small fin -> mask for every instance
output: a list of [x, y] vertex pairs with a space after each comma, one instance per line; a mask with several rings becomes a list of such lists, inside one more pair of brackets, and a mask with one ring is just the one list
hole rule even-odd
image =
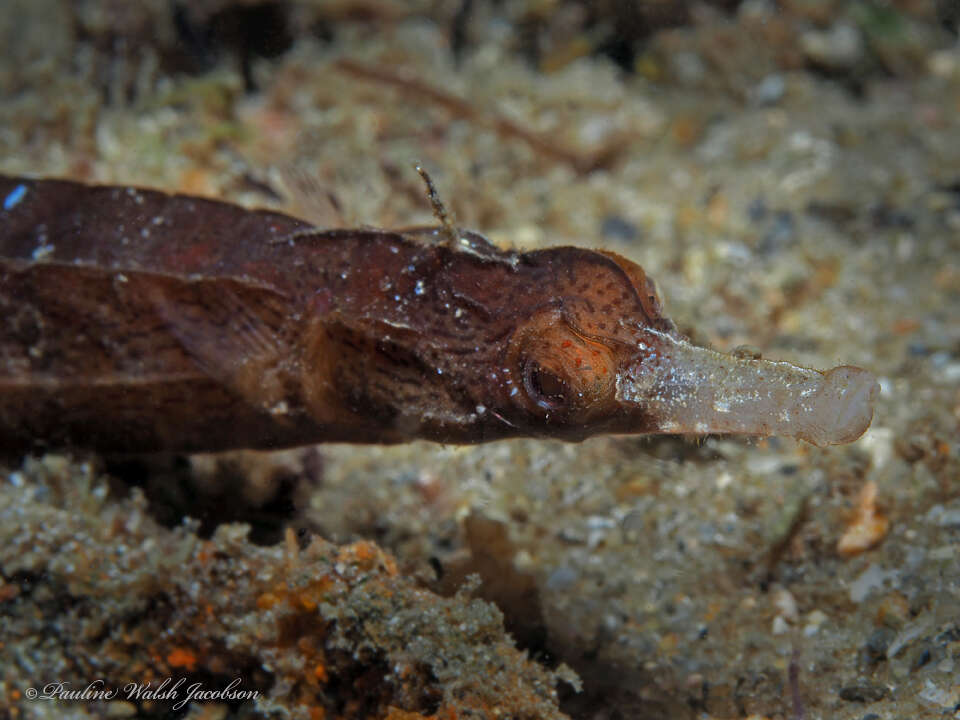
[[164, 277], [144, 285], [144, 290], [158, 315], [167, 323], [169, 330], [204, 373], [231, 389], [252, 405], [274, 415], [284, 415], [290, 410], [286, 400], [292, 349], [285, 331], [289, 322], [290, 311], [288, 299], [273, 290], [226, 278], [185, 279]]
[[279, 176], [282, 185], [290, 199], [290, 210], [293, 215], [319, 228], [343, 228], [351, 225], [345, 216], [342, 203], [333, 190], [335, 182], [325, 182], [317, 171], [305, 169], [296, 165], [288, 164], [280, 167]]

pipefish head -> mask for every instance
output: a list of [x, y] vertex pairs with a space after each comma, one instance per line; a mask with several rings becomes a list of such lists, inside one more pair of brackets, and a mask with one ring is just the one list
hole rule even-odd
[[546, 270], [544, 282], [550, 292], [541, 294], [542, 304], [529, 312], [510, 336], [503, 358], [509, 414], [513, 422], [534, 432], [575, 439], [607, 431], [646, 432], [639, 404], [625, 401], [617, 389], [624, 373], [638, 363], [638, 356], [654, 346], [662, 335], [677, 335], [673, 323], [663, 315], [662, 305], [654, 283], [638, 265], [614, 253], [558, 248], [527, 255], [529, 263]]
[[514, 380], [510, 392], [517, 424], [531, 432], [578, 440], [599, 433], [733, 434], [792, 437], [820, 446], [848, 443], [860, 437], [870, 424], [879, 387], [875, 376], [860, 367], [840, 366], [823, 372], [785, 362], [721, 353], [689, 343], [663, 314], [654, 285], [639, 266], [612, 253], [593, 253], [564, 248], [533, 254], [533, 260], [553, 268], [553, 298], [520, 323], [510, 339], [505, 362]]

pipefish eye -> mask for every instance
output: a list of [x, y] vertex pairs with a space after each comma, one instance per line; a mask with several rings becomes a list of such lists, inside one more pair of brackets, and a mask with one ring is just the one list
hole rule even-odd
[[552, 411], [560, 410], [569, 404], [568, 394], [569, 390], [568, 383], [564, 378], [539, 364], [536, 360], [530, 359], [524, 364], [523, 375], [524, 391], [533, 402], [545, 410]]
[[615, 359], [612, 351], [601, 343], [581, 336], [566, 323], [559, 312], [546, 312], [534, 316], [516, 333], [511, 342], [510, 363], [520, 381], [520, 392], [516, 400], [524, 409], [537, 415], [577, 422], [587, 419], [593, 410], [602, 408], [607, 400], [613, 398], [615, 387]]

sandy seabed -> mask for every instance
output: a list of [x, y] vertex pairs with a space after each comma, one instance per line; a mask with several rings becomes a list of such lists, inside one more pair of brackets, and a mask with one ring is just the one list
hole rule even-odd
[[[418, 443], [394, 448], [326, 446], [293, 451], [123, 461], [56, 455], [6, 462], [0, 493], [0, 717], [368, 717], [396, 719], [469, 717], [890, 719], [960, 717], [960, 58], [955, 26], [921, 3], [789, 3], [786, 11], [749, 1], [732, 12], [705, 6], [645, 36], [628, 65], [599, 51], [619, 15], [589, 20], [578, 3], [474, 3], [465, 16], [457, 3], [280, 3], [287, 40], [276, 49], [222, 29], [224, 8], [254, 3], [205, 2], [174, 23], [166, 3], [62, 2], [10, 2], [0, 21], [0, 171], [149, 186], [282, 209], [325, 226], [401, 226], [432, 221], [412, 162], [428, 166], [458, 222], [505, 246], [527, 249], [569, 244], [610, 249], [640, 263], [657, 282], [671, 318], [696, 341], [728, 352], [741, 344], [808, 367], [856, 364], [876, 372], [882, 387], [871, 429], [855, 444], [823, 450], [785, 440], [606, 437], [583, 442], [511, 441], [461, 449]], [[257, 699], [210, 696], [179, 707], [164, 699], [30, 699], [29, 689], [65, 681], [76, 689], [100, 679], [113, 688], [170, 679], [221, 691], [236, 677]], [[268, 31], [278, 20], [269, 12], [253, 19]]]

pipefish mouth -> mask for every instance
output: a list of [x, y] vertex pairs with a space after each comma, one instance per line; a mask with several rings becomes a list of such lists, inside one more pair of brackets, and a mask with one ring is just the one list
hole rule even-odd
[[851, 365], [820, 372], [783, 362], [724, 354], [691, 344], [664, 314], [654, 283], [639, 265], [611, 252], [559, 247], [525, 253], [498, 249], [479, 234], [455, 228], [428, 184], [441, 226], [387, 230], [353, 229], [321, 230], [286, 214], [147, 189], [0, 176], [0, 451], [18, 453], [40, 447], [74, 447], [106, 452], [211, 451], [235, 448], [279, 448], [319, 442], [397, 443], [420, 439], [449, 443], [477, 443], [512, 437], [552, 437], [576, 441], [601, 433], [737, 434], [792, 437], [820, 446], [852, 442], [868, 428], [879, 388], [872, 373]]

